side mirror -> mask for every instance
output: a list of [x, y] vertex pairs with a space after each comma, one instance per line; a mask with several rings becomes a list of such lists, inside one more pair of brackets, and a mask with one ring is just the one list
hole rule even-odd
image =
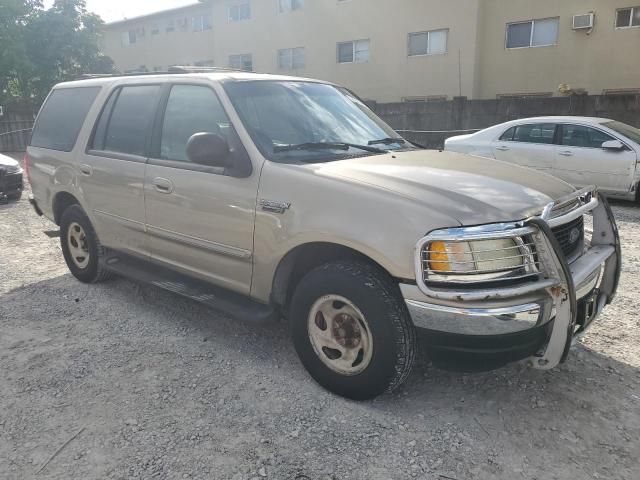
[[602, 149], [609, 150], [624, 150], [625, 148], [624, 144], [621, 142], [617, 140], [610, 140], [612, 141], [607, 141], [602, 144]]
[[225, 138], [218, 134], [205, 132], [201, 132], [191, 136], [187, 143], [186, 150], [187, 156], [192, 163], [215, 167], [228, 167], [230, 158], [230, 150], [227, 142]]

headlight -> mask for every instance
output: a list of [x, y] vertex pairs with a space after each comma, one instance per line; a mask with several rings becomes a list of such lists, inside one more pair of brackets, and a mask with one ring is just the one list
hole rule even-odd
[[516, 241], [512, 238], [472, 241], [468, 242], [456, 241], [433, 241], [427, 245], [427, 269], [437, 274], [474, 273], [488, 273], [512, 270], [524, 266], [524, 258]]

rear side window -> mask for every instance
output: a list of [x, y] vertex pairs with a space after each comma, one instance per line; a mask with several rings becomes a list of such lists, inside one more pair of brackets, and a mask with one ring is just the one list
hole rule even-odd
[[553, 144], [555, 131], [555, 124], [531, 124], [527, 125], [517, 126], [514, 134], [513, 141], [529, 143], [548, 144]]
[[48, 98], [39, 115], [33, 131], [30, 146], [68, 152], [73, 150], [75, 143], [87, 115], [100, 90], [100, 87], [84, 87], [80, 88], [70, 88], [54, 90]]
[[91, 148], [95, 150], [101, 150], [142, 156], [145, 155], [147, 137], [156, 109], [160, 89], [159, 85], [124, 87], [112, 94], [103, 111], [97, 124]]
[[595, 129], [578, 125], [562, 125], [562, 145], [575, 147], [596, 148], [601, 148], [603, 143], [609, 141], [614, 140], [614, 138], [605, 133]]

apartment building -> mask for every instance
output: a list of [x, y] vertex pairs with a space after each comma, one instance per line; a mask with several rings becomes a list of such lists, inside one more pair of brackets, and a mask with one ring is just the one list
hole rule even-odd
[[638, 0], [295, 0], [206, 0], [192, 5], [108, 24], [104, 40], [104, 50], [122, 71], [161, 70], [173, 65], [219, 66], [324, 79], [348, 86], [365, 98], [382, 102], [432, 100], [462, 96], [485, 99], [501, 96], [548, 96], [565, 94], [570, 91], [584, 91], [592, 94], [640, 92], [640, 62], [635, 61], [640, 40], [640, 6]]

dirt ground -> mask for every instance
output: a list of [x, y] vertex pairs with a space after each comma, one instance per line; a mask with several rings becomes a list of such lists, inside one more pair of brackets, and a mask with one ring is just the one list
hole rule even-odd
[[99, 479], [154, 478], [326, 480], [367, 479], [640, 479], [640, 320], [640, 207], [621, 203], [614, 205], [623, 241], [624, 265], [619, 295], [561, 368], [548, 372], [533, 371], [518, 363], [489, 373], [463, 374], [437, 370], [422, 359], [400, 391], [363, 404], [348, 401], [324, 391], [311, 380], [298, 361], [284, 326], [254, 327], [235, 322], [199, 304], [155, 288], [120, 279], [91, 287], [74, 281], [64, 265], [58, 241], [42, 234], [55, 226], [36, 216], [25, 199], [0, 208], [0, 479]]

